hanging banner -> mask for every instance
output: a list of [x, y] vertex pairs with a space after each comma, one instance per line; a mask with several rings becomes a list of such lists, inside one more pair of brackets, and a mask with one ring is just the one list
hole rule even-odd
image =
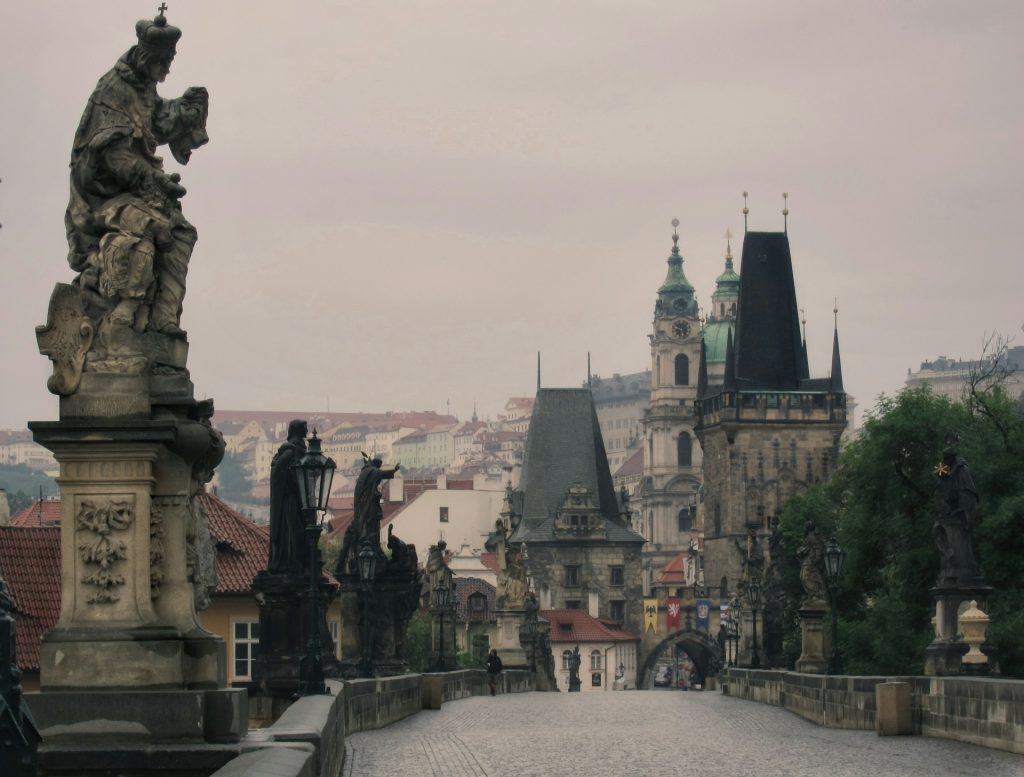
[[670, 633], [679, 629], [681, 612], [681, 600], [676, 597], [669, 597], [667, 600], [667, 631]]
[[696, 627], [698, 631], [702, 630], [709, 633], [710, 627], [710, 609], [711, 603], [709, 599], [697, 599], [697, 610]]
[[657, 623], [658, 617], [658, 613], [657, 598], [645, 599], [643, 600], [644, 622], [644, 634], [650, 629], [653, 629], [656, 634], [658, 633]]

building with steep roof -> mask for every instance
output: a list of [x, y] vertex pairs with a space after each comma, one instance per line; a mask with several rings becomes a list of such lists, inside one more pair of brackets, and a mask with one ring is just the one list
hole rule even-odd
[[650, 402], [651, 384], [651, 370], [628, 374], [615, 373], [608, 379], [594, 374], [589, 381], [610, 467], [613, 472], [640, 448], [643, 435], [642, 420]]
[[[741, 586], [749, 529], [757, 533], [759, 554], [767, 547], [772, 524], [787, 500], [833, 472], [838, 456], [839, 440], [847, 425], [847, 400], [843, 385], [838, 332], [834, 332], [831, 374], [823, 378], [810, 378], [806, 346], [801, 336], [789, 240], [786, 232], [746, 232], [744, 237], [735, 334], [727, 333], [725, 360], [720, 380], [709, 369], [707, 343], [701, 353], [693, 427], [703, 451], [703, 523], [705, 576], [713, 598], [737, 591]], [[764, 654], [768, 663], [781, 649], [781, 633], [774, 634], [770, 623], [757, 629], [764, 637]]]
[[577, 647], [580, 655], [580, 668], [581, 692], [636, 689], [639, 637], [617, 621], [594, 617], [585, 611], [576, 609], [541, 609], [539, 617], [548, 621], [556, 672], [559, 677], [559, 688], [568, 689], [572, 654]]
[[526, 444], [522, 478], [518, 489], [512, 492], [513, 529], [509, 542], [527, 545], [527, 566], [543, 608], [577, 609], [639, 630], [641, 619], [640, 549], [645, 540], [631, 529], [614, 488], [590, 389], [538, 388]]

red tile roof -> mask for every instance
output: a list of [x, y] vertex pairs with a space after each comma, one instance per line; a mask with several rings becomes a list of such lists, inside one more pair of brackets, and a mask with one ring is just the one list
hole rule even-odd
[[580, 609], [555, 609], [540, 611], [539, 615], [550, 623], [551, 643], [584, 642], [637, 641], [639, 637], [613, 621], [591, 617], [587, 611]]
[[9, 525], [23, 527], [59, 526], [61, 521], [61, 501], [52, 499], [46, 500], [36, 500], [29, 506], [10, 517]]
[[498, 573], [499, 569], [496, 553], [492, 552], [485, 552], [480, 555], [480, 561], [483, 566]]
[[211, 536], [216, 544], [217, 593], [223, 594], [246, 593], [250, 590], [252, 581], [258, 572], [265, 569], [269, 555], [269, 529], [254, 523], [231, 508], [217, 497], [211, 494], [203, 494], [198, 497], [207, 514]]
[[41, 636], [55, 626], [59, 617], [61, 597], [60, 562], [60, 526], [26, 527], [0, 526], [0, 574], [5, 580], [15, 609], [17, 664], [22, 670], [39, 670]]
[[687, 584], [686, 569], [688, 551], [681, 551], [660, 570], [654, 581], [654, 585], [674, 585], [681, 586]]
[[[493, 585], [479, 578], [458, 576], [455, 581], [456, 600], [456, 616], [459, 621], [468, 622], [496, 621], [495, 606], [496, 589]], [[482, 611], [471, 609], [469, 605], [470, 596], [483, 593], [485, 600], [485, 605]]]

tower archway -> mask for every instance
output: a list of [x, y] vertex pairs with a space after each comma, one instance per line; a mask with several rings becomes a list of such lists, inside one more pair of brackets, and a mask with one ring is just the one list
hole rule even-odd
[[709, 635], [701, 631], [683, 629], [668, 635], [651, 650], [643, 664], [640, 677], [640, 688], [647, 689], [652, 688], [656, 667], [660, 664], [678, 664], [683, 655], [688, 657], [694, 668], [693, 682], [704, 685], [706, 678], [715, 668], [713, 664], [717, 663], [714, 657], [718, 654], [719, 649], [717, 641]]

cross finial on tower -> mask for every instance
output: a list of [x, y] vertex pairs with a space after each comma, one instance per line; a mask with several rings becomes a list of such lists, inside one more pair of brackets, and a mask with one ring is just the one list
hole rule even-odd
[[744, 217], [744, 228], [745, 234], [748, 230], [747, 218], [749, 213], [749, 209], [747, 205], [748, 192], [744, 191], [742, 194], [744, 202], [744, 206], [742, 210]]
[[784, 192], [783, 191], [782, 195], [784, 202], [784, 207], [782, 211], [784, 218], [784, 232], [788, 234], [788, 217], [789, 213], [788, 206], [788, 193]]

